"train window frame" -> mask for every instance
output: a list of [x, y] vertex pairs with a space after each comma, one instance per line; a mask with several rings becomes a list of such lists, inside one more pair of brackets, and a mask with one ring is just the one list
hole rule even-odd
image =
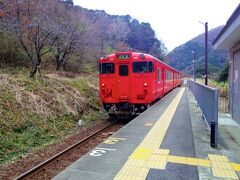
[[[140, 61], [136, 61], [132, 63], [132, 72], [135, 73], [150, 73], [154, 72], [154, 63], [151, 61], [144, 61], [140, 60], [142, 61], [138, 60]], [[146, 64], [145, 66], [144, 64], [144, 69], [141, 69], [142, 66], [143, 68], [143, 65], [141, 65], [138, 67], [135, 66], [138, 64], [143, 64], [141, 63], [146, 63]]]
[[[115, 72], [115, 63], [99, 63], [99, 66], [100, 74], [114, 74]], [[106, 68], [108, 67], [105, 67], [104, 73], [103, 70], [103, 66], [107, 66], [108, 65], [112, 65], [112, 70], [110, 71], [109, 69], [107, 72]]]
[[[123, 65], [119, 65], [119, 69], [118, 67], [119, 72], [119, 76], [128, 76], [129, 74], [129, 66], [125, 64]], [[120, 68], [123, 67], [127, 67], [127, 71], [125, 72]], [[125, 70], [126, 70], [126, 69], [125, 68]]]
[[159, 67], [157, 70], [157, 82], [160, 83], [161, 81], [161, 69]]
[[166, 71], [166, 81], [172, 81], [173, 79], [173, 72], [169, 71]]

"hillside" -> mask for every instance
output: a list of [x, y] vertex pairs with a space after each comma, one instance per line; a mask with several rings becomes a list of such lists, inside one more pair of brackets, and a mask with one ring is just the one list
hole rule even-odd
[[78, 132], [80, 128], [78, 124], [79, 119], [83, 120], [86, 126], [95, 122], [107, 119], [107, 114], [101, 111], [101, 105], [98, 93], [98, 82], [97, 75], [93, 74], [89, 75], [85, 75], [69, 78], [55, 74], [49, 74], [44, 76], [38, 80], [33, 80], [25, 75], [20, 74], [14, 75], [0, 73], [0, 156], [0, 164], [24, 155], [33, 149], [39, 148], [63, 138], [67, 135]]
[[[85, 64], [89, 64], [96, 69], [97, 59], [101, 56], [118, 51], [139, 51], [151, 54], [159, 58], [164, 58], [166, 49], [162, 42], [156, 38], [155, 33], [150, 24], [146, 22], [140, 22], [129, 15], [121, 16], [108, 14], [104, 11], [100, 10], [90, 10], [78, 6], [74, 6], [71, 1], [48, 0], [30, 1], [30, 3], [24, 1], [19, 5], [13, 0], [3, 0], [0, 4], [0, 67], [4, 68], [7, 65], [14, 66], [22, 66], [30, 68], [30, 74], [33, 78], [40, 68], [44, 70], [57, 71], [61, 70], [75, 72], [81, 72], [85, 68]], [[47, 19], [44, 21], [41, 19]]]
[[[179, 70], [189, 74], [192, 74], [192, 64], [193, 56], [192, 51], [195, 51], [196, 55], [196, 70], [197, 76], [201, 76], [204, 75], [204, 66], [205, 62], [204, 51], [204, 46], [205, 36], [206, 35], [202, 34], [179, 46], [171, 51], [167, 56], [167, 63], [172, 66]], [[216, 28], [209, 31], [208, 40], [208, 52], [209, 72], [212, 76], [221, 70], [222, 70], [224, 66], [227, 62], [228, 53], [225, 51], [214, 50], [212, 44], [213, 41], [223, 27], [224, 26], [220, 26]]]
[[[91, 38], [89, 45], [90, 46], [98, 44], [97, 49], [94, 49], [94, 51], [98, 50], [98, 54], [106, 54], [111, 53], [114, 51], [124, 51], [128, 50], [139, 51], [156, 55], [154, 56], [163, 57], [165, 49], [164, 45], [161, 41], [156, 38], [155, 33], [150, 24], [146, 22], [139, 22], [138, 20], [134, 19], [129, 15], [122, 16], [116, 15], [108, 15], [105, 11], [101, 10], [89, 10], [85, 8], [78, 6], [74, 6], [73, 8], [82, 18], [82, 19], [87, 21], [90, 29], [89, 33], [88, 37]], [[93, 47], [96, 48], [96, 46]]]
[[160, 58], [165, 56], [165, 49], [164, 44], [155, 37], [155, 33], [149, 23], [140, 22], [128, 15], [124, 16], [117, 16], [110, 15], [103, 11], [95, 10], [89, 10], [78, 6], [74, 6], [72, 0], [49, 0], [27, 1], [3, 0], [0, 4], [0, 112], [0, 164], [25, 155], [33, 149], [37, 149], [47, 145], [79, 130], [78, 123], [79, 119], [84, 120], [85, 124], [90, 124], [96, 120], [102, 120], [108, 117], [105, 113], [101, 111], [101, 105], [98, 92], [97, 63], [99, 57], [117, 51], [126, 51], [130, 50], [148, 53]]

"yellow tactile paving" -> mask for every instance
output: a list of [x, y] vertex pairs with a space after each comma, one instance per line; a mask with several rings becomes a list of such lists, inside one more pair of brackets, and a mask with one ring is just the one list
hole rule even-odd
[[167, 162], [167, 156], [165, 155], [159, 155], [154, 154], [150, 155], [150, 156], [148, 160], [157, 161], [155, 160], [162, 161], [163, 160]]
[[211, 167], [211, 164], [209, 160], [201, 159], [199, 159], [198, 162], [198, 166], [209, 167]]
[[182, 164], [186, 164], [187, 162], [187, 158], [186, 157], [174, 156], [168, 156], [167, 159], [168, 162]]
[[162, 170], [166, 168], [167, 162], [168, 161], [160, 160], [154, 160], [156, 161], [152, 160], [148, 160], [150, 161], [146, 161], [146, 165], [144, 165], [148, 168], [153, 169], [162, 169]]
[[226, 162], [229, 162], [229, 159], [225, 156], [213, 154], [209, 154], [208, 157], [210, 161]]
[[131, 158], [136, 159], [144, 160], [148, 159], [148, 158], [150, 155], [152, 151], [152, 149], [148, 148], [139, 147], [131, 154], [130, 158], [133, 159]]
[[134, 176], [122, 175], [118, 175], [113, 179], [118, 180], [144, 180], [147, 178], [145, 177], [138, 177]]
[[238, 179], [238, 177], [234, 170], [226, 170], [219, 168], [212, 168], [213, 175], [217, 177], [226, 178], [234, 179]]
[[[173, 163], [182, 164], [197, 166], [210, 167], [211, 167], [211, 161], [205, 159], [201, 159], [188, 157], [176, 156], [165, 154], [153, 154], [154, 150], [153, 150], [151, 155], [150, 155], [148, 160], [157, 160], [162, 161], [162, 160]], [[231, 168], [228, 165], [222, 164], [224, 167], [224, 165], [228, 167], [229, 170]], [[236, 164], [235, 166], [237, 167]], [[161, 150], [160, 148], [159, 150]]]
[[149, 169], [144, 167], [132, 166], [128, 164], [129, 165], [124, 165], [123, 167], [119, 172], [119, 174], [126, 175], [134, 176], [145, 177], [145, 174], [148, 173]]
[[195, 158], [191, 158], [187, 157], [186, 160], [186, 164], [189, 165], [198, 166], [199, 162], [199, 159]]
[[232, 166], [235, 171], [240, 171], [240, 164], [235, 163], [231, 163]]
[[230, 163], [220, 162], [215, 161], [211, 161], [212, 167], [213, 168], [225, 169], [230, 170], [234, 170], [231, 164]]
[[225, 156], [213, 154], [209, 154], [208, 156], [211, 163], [212, 171], [213, 175], [217, 177], [226, 178], [234, 179], [238, 179], [238, 177], [232, 165], [227, 157]]
[[146, 160], [131, 159], [130, 158], [127, 162], [127, 164], [126, 162], [124, 166], [133, 166], [140, 167], [144, 167], [144, 166], [146, 162]]
[[170, 149], [153, 149], [152, 154], [166, 155], [168, 155], [170, 151], [168, 150]]

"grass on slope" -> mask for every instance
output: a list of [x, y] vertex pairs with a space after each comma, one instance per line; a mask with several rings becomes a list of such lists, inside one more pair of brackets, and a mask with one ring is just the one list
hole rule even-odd
[[15, 75], [0, 74], [0, 156], [0, 163], [3, 163], [13, 159], [19, 158], [34, 149], [44, 146], [78, 130], [77, 121], [82, 118], [86, 123], [98, 120], [102, 120], [106, 118], [106, 114], [100, 110], [101, 106], [98, 93], [98, 79], [93, 76], [88, 75], [71, 78], [60, 77], [56, 75], [51, 75], [45, 76], [38, 80], [34, 80], [24, 75], [19, 74]]

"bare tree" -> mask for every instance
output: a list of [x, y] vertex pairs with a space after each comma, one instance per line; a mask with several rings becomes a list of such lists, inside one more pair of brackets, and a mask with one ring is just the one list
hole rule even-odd
[[83, 35], [85, 34], [86, 30], [86, 25], [81, 19], [77, 18], [76, 14], [71, 9], [66, 7], [69, 10], [61, 11], [65, 13], [59, 14], [55, 13], [55, 24], [59, 24], [61, 28], [60, 29], [57, 25], [56, 33], [57, 32], [56, 36], [52, 37], [51, 42], [51, 49], [55, 59], [56, 65], [56, 71], [58, 71], [62, 65], [66, 64], [67, 60], [74, 54], [76, 56], [80, 54], [78, 53], [83, 53], [83, 48], [85, 43], [83, 39]]
[[5, 6], [4, 11], [5, 16], [1, 19], [8, 30], [11, 34], [17, 38], [23, 49], [27, 55], [30, 63], [30, 77], [34, 77], [38, 70], [40, 74], [40, 70], [42, 59], [42, 57], [50, 51], [47, 46], [49, 37], [56, 35], [54, 31], [51, 27], [52, 23], [50, 16], [51, 11], [54, 6], [57, 2], [56, 0], [9, 0], [3, 2]]

